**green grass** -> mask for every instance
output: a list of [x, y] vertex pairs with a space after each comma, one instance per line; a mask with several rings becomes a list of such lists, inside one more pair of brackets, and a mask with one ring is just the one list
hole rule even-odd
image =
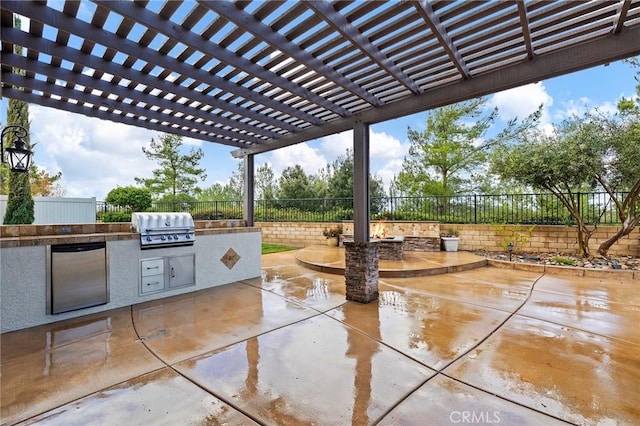
[[264, 244], [263, 242], [262, 247], [262, 254], [268, 254], [288, 251], [297, 249], [295, 247], [283, 245], [271, 244]]

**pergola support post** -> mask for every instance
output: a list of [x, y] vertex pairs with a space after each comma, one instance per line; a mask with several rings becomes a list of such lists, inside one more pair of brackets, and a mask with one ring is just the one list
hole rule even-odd
[[378, 243], [370, 241], [370, 225], [369, 172], [370, 166], [369, 143], [369, 123], [357, 122], [354, 127], [353, 153], [354, 157], [354, 186], [353, 190], [354, 196], [354, 242], [344, 242], [345, 250], [345, 265], [346, 299], [362, 303], [367, 303], [377, 300], [378, 294], [379, 269], [378, 264]]
[[254, 226], [254, 154], [248, 154], [244, 156], [244, 193], [243, 202], [244, 212], [243, 217], [248, 228]]

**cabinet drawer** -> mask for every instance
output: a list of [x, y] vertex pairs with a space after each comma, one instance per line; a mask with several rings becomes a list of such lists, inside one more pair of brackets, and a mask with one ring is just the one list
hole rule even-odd
[[141, 278], [141, 292], [142, 294], [154, 292], [163, 290], [165, 285], [164, 274], [155, 275], [145, 276]]
[[141, 276], [144, 277], [161, 274], [165, 273], [164, 272], [164, 258], [155, 258], [153, 259], [145, 259], [141, 260]]

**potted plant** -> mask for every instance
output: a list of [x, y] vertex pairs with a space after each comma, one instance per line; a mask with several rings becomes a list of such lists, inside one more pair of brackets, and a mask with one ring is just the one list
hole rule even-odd
[[339, 237], [343, 232], [343, 225], [338, 225], [334, 227], [326, 227], [323, 231], [323, 235], [327, 240], [327, 245], [333, 247], [338, 247]]
[[459, 232], [457, 228], [451, 228], [444, 232], [441, 232], [440, 236], [441, 240], [441, 247], [444, 251], [453, 252], [458, 251], [459, 239]]

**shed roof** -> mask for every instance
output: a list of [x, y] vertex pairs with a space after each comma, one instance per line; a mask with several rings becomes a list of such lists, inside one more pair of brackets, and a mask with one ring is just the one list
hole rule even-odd
[[[311, 1], [151, 1], [67, 0], [26, 2], [4, 0], [0, 3], [2, 52], [1, 63], [3, 96], [67, 111], [236, 147], [233, 155], [255, 154], [353, 128], [355, 122], [375, 123], [640, 54], [640, 0], [600, 1]], [[28, 31], [13, 27], [13, 13], [28, 18]]]

